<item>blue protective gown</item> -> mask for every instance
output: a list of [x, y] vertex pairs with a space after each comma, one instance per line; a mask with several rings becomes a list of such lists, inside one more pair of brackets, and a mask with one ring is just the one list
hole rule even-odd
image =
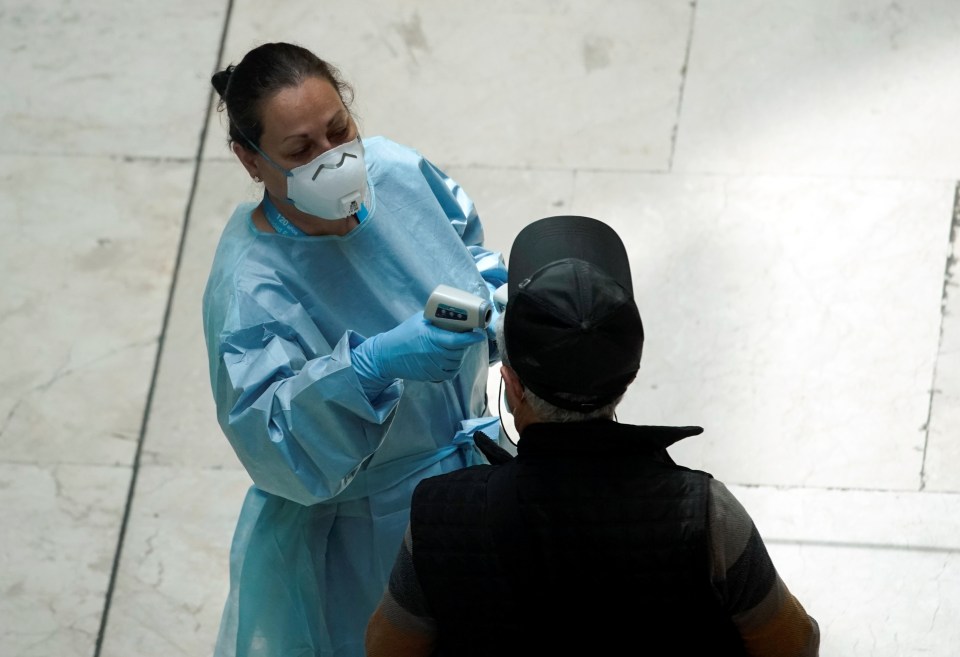
[[381, 137], [364, 139], [370, 192], [369, 215], [346, 236], [291, 237], [259, 232], [252, 224], [253, 202], [238, 206], [221, 236], [203, 299], [203, 316], [211, 379], [219, 423], [253, 481], [241, 511], [231, 549], [229, 597], [224, 611], [216, 653], [217, 657], [362, 656], [365, 625], [382, 594], [407, 523], [412, 489], [423, 478], [484, 461], [471, 442], [474, 430], [482, 427], [489, 436], [499, 435], [498, 421], [489, 415], [486, 400], [487, 366], [497, 358], [489, 341], [471, 346], [457, 377], [441, 383], [396, 380], [372, 401], [366, 397], [351, 364], [351, 348], [370, 336], [390, 329], [423, 308], [430, 292], [441, 282], [486, 297], [507, 279], [502, 255], [483, 248], [483, 229], [470, 199], [451, 179], [415, 151]]

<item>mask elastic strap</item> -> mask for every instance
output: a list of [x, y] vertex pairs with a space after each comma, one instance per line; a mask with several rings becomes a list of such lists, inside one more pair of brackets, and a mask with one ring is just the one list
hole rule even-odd
[[269, 163], [281, 172], [287, 177], [293, 177], [293, 172], [281, 166], [275, 162], [256, 144], [240, 130], [238, 126], [234, 123], [233, 126], [248, 144], [251, 147]]

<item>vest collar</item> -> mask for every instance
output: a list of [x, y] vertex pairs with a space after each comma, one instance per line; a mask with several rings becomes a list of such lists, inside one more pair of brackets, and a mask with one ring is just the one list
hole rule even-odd
[[536, 423], [527, 426], [521, 434], [517, 447], [517, 455], [546, 452], [578, 452], [602, 450], [647, 453], [662, 450], [685, 438], [701, 434], [703, 429], [697, 426], [678, 427], [622, 424], [609, 420], [593, 420], [584, 422], [554, 423]]

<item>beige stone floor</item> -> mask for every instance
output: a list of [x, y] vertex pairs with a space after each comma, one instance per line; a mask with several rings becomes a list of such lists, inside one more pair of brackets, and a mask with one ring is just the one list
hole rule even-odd
[[711, 471], [731, 487], [754, 517], [785, 580], [821, 624], [825, 657], [960, 656], [960, 301], [956, 269], [960, 167], [960, 5], [954, 0], [691, 0], [614, 0], [281, 2], [4, 0], [0, 7], [0, 264], [0, 525], [0, 653], [5, 657], [209, 656], [227, 589], [228, 546], [248, 479], [214, 421], [199, 315], [202, 288], [220, 230], [234, 205], [258, 194], [227, 149], [208, 80], [213, 71], [263, 40], [296, 40], [338, 65], [355, 86], [362, 130], [415, 146], [459, 181], [475, 201], [486, 226], [488, 245], [508, 255], [512, 238], [527, 221], [557, 213], [588, 214], [610, 222], [627, 242], [647, 334], [643, 369], [619, 415], [624, 422], [700, 424], [707, 432], [671, 451], [680, 462]]

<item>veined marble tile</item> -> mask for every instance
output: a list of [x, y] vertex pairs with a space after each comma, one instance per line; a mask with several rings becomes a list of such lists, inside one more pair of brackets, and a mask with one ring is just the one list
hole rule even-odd
[[229, 589], [229, 549], [237, 516], [250, 483], [244, 472], [171, 467], [146, 466], [140, 469], [135, 495], [102, 650], [101, 657], [125, 656], [156, 657], [210, 655], [217, 635], [221, 614]]
[[0, 299], [0, 353], [4, 353], [4, 367], [0, 377], [0, 449], [5, 461], [52, 463], [130, 464], [140, 431], [191, 181], [192, 165], [156, 162], [135, 162], [106, 158], [0, 157], [0, 176], [5, 190], [0, 196], [0, 220], [4, 229], [0, 258], [4, 264], [5, 287]]
[[821, 632], [821, 657], [954, 657], [960, 644], [960, 625], [956, 622], [960, 614], [960, 552], [949, 552], [775, 544], [767, 543], [768, 550], [782, 578], [810, 615], [817, 619]]
[[75, 3], [68, 0], [45, 1], [5, 0], [0, 28], [0, 59], [3, 63], [5, 91], [0, 97], [0, 153], [114, 155], [193, 158], [197, 150], [209, 88], [210, 71], [214, 68], [226, 4], [184, 1], [158, 2], [110, 0], [96, 3]]
[[885, 0], [859, 0], [853, 3], [828, 0], [745, 1], [701, 0], [696, 4], [696, 17], [674, 162], [676, 172], [844, 175], [956, 178], [960, 169], [960, 131], [955, 129], [960, 71], [954, 64], [960, 57], [960, 41], [956, 38], [960, 7], [954, 0], [929, 0], [919, 3], [892, 3]]
[[809, 178], [579, 174], [572, 211], [607, 220], [623, 237], [631, 257], [634, 285], [646, 331], [644, 363], [619, 412], [620, 419], [637, 423], [701, 425], [706, 433], [680, 442], [672, 451], [684, 464], [708, 470], [729, 483], [918, 490], [940, 323], [940, 304], [952, 208], [953, 184], [935, 182]]
[[510, 249], [517, 233], [526, 225], [540, 218], [568, 213], [573, 201], [573, 193], [576, 176], [575, 171], [545, 170], [519, 170], [503, 168], [445, 166], [438, 163], [450, 177], [457, 181], [473, 201], [484, 226], [486, 248], [501, 252], [508, 261]]
[[937, 361], [936, 378], [930, 413], [929, 431], [924, 468], [925, 487], [929, 490], [944, 490], [960, 492], [960, 269], [957, 264], [960, 257], [960, 216], [954, 220], [953, 232], [952, 257], [946, 275], [947, 279], [944, 294], [940, 349]]
[[23, 657], [88, 657], [93, 654], [104, 608], [104, 596], [109, 583], [131, 472], [125, 467], [58, 465], [37, 466], [0, 463], [0, 521], [5, 530], [0, 561], [0, 638], [4, 655]]
[[[295, 41], [334, 63], [356, 88], [356, 106], [364, 134], [382, 134], [420, 149], [429, 159], [450, 164], [474, 164], [521, 169], [525, 167], [664, 170], [668, 165], [691, 17], [691, 5], [667, 0], [639, 2], [620, 0], [598, 4], [589, 0], [553, 0], [546, 2], [520, 3], [497, 0], [480, 4], [461, 2], [439, 4], [425, 0], [398, 3], [387, 0], [340, 4], [332, 12], [308, 0], [285, 1], [283, 12], [263, 3], [241, 0], [234, 4], [223, 63], [237, 62], [252, 47], [264, 41]], [[208, 148], [207, 156], [221, 154]]]
[[960, 494], [949, 493], [850, 490], [728, 485], [728, 489], [737, 497], [751, 516], [765, 540], [821, 544], [845, 544], [849, 546], [872, 546], [882, 548], [914, 548], [920, 550], [951, 550], [960, 553]]

